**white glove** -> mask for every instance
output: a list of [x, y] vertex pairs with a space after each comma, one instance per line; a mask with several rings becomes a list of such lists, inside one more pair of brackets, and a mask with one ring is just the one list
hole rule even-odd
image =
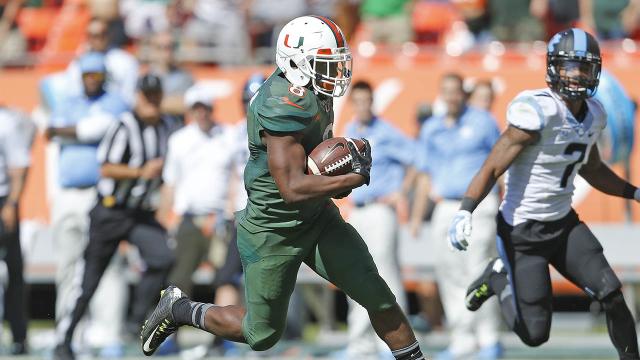
[[462, 251], [466, 250], [469, 245], [469, 241], [472, 229], [471, 214], [468, 210], [459, 210], [453, 219], [449, 228], [448, 237], [449, 246], [451, 250], [455, 250]]

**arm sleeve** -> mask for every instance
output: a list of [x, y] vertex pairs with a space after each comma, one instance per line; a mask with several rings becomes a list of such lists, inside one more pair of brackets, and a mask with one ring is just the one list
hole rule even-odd
[[542, 106], [534, 96], [530, 95], [522, 95], [515, 98], [509, 105], [507, 111], [507, 121], [509, 125], [525, 130], [534, 131], [538, 131], [542, 130], [545, 124], [545, 114]]
[[305, 97], [273, 96], [266, 100], [264, 104], [257, 109], [257, 119], [261, 127], [269, 131], [276, 132], [298, 132], [303, 130], [310, 125], [314, 118], [318, 113], [318, 107], [314, 100], [308, 93]]
[[100, 141], [104, 137], [111, 125], [115, 123], [116, 121], [115, 117], [109, 114], [105, 113], [103, 114], [95, 115], [91, 115], [87, 118], [80, 120], [76, 126], [76, 134], [79, 141], [85, 143], [95, 143]]
[[123, 163], [125, 159], [124, 158], [129, 146], [128, 133], [124, 125], [120, 122], [116, 122], [108, 129], [107, 133], [100, 143], [97, 154], [98, 160], [100, 164], [110, 163], [117, 164]]

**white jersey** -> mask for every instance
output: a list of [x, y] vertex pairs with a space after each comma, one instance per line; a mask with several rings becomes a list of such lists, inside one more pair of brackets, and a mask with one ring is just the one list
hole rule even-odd
[[564, 217], [571, 209], [571, 201], [574, 188], [573, 181], [582, 164], [587, 162], [590, 152], [606, 125], [606, 114], [600, 102], [593, 98], [586, 99], [588, 111], [583, 122], [578, 122], [560, 98], [548, 88], [521, 92], [509, 105], [507, 112], [507, 121], [509, 125], [525, 130], [538, 131], [540, 135], [539, 142], [525, 147], [506, 172], [506, 193], [500, 208], [505, 221], [514, 226], [527, 220], [552, 221]]

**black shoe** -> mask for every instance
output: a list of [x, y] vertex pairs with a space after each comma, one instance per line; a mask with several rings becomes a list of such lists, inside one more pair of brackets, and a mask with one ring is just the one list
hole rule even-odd
[[179, 326], [176, 323], [172, 313], [173, 304], [179, 299], [187, 297], [180, 289], [174, 286], [170, 286], [161, 292], [161, 296], [158, 304], [153, 312], [145, 322], [142, 328], [141, 336], [143, 353], [147, 356], [151, 356], [167, 337], [176, 331]]
[[17, 342], [12, 344], [10, 350], [10, 354], [13, 356], [22, 355], [26, 355], [28, 354], [28, 350], [27, 346], [25, 342]]
[[471, 311], [477, 311], [485, 301], [495, 294], [490, 285], [490, 276], [495, 272], [494, 267], [499, 260], [500, 262], [497, 267], [500, 267], [500, 271], [504, 271], [500, 258], [493, 258], [488, 264], [481, 275], [469, 286], [465, 300], [465, 306]]
[[75, 357], [70, 345], [68, 344], [60, 344], [55, 347], [53, 354], [53, 360], [75, 360]]

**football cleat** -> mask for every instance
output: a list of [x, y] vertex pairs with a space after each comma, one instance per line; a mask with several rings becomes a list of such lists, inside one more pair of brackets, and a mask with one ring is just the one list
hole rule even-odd
[[173, 304], [179, 299], [188, 297], [176, 286], [170, 286], [162, 291], [160, 299], [156, 307], [153, 312], [145, 322], [142, 328], [141, 337], [143, 353], [147, 356], [152, 355], [168, 336], [175, 332], [179, 327], [176, 323], [172, 313]]
[[465, 306], [471, 311], [477, 311], [485, 301], [495, 294], [489, 283], [492, 273], [503, 271], [503, 266], [501, 258], [493, 258], [487, 265], [480, 277], [479, 277], [469, 286], [465, 300]]

